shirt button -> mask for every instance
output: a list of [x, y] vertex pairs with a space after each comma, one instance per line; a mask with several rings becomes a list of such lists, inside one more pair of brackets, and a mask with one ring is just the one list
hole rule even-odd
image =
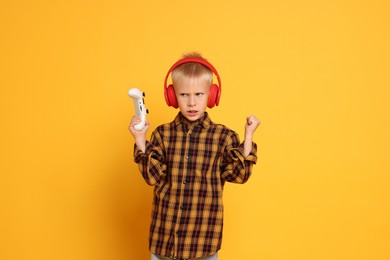
[[187, 156], [184, 158], [188, 159], [190, 157]]
[[186, 184], [188, 182], [185, 180], [184, 179], [183, 184]]

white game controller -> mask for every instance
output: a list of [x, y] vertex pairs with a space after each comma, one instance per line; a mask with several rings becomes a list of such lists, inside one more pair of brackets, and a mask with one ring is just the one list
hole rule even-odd
[[128, 95], [132, 98], [133, 98], [134, 106], [135, 111], [137, 116], [141, 118], [141, 122], [135, 125], [134, 128], [134, 129], [139, 131], [142, 130], [145, 125], [146, 119], [146, 114], [149, 113], [148, 108], [147, 110], [145, 106], [144, 99], [145, 93], [136, 88], [133, 88], [128, 91]]

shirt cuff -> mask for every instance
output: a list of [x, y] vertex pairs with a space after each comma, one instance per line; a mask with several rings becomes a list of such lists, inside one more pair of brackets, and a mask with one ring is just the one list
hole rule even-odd
[[250, 162], [256, 164], [257, 160], [257, 146], [256, 144], [252, 142], [252, 148], [248, 156], [244, 156], [244, 143], [242, 143], [237, 147], [230, 150], [231, 155], [230, 160], [239, 160], [244, 163], [244, 161]]
[[134, 160], [137, 164], [139, 162], [144, 158], [148, 158], [148, 156], [151, 152], [153, 148], [150, 142], [148, 141], [146, 141], [145, 148], [145, 152], [144, 152], [140, 149], [138, 147], [135, 143], [134, 146]]
[[[250, 153], [245, 157], [244, 155], [244, 160], [246, 161], [250, 161], [254, 163], [255, 165], [257, 161], [257, 144], [253, 142], [252, 143], [252, 147]], [[244, 150], [244, 143], [242, 143], [241, 145], [240, 143], [240, 148], [242, 148], [242, 153]]]

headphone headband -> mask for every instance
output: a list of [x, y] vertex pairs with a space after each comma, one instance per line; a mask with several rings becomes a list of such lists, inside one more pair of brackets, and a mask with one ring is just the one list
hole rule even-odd
[[190, 63], [192, 62], [201, 64], [205, 66], [211, 70], [214, 74], [216, 77], [218, 81], [218, 85], [220, 92], [221, 90], [221, 82], [220, 77], [217, 71], [212, 64], [207, 61], [207, 60], [200, 58], [192, 57], [194, 58], [187, 58], [181, 59], [174, 64], [172, 66], [169, 70], [165, 78], [164, 85], [164, 89], [168, 88], [167, 87], [167, 81], [170, 74], [175, 68], [185, 63]]

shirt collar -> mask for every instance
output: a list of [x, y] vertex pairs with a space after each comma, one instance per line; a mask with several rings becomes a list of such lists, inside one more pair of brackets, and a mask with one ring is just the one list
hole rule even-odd
[[175, 117], [174, 121], [175, 125], [184, 124], [192, 125], [193, 124], [200, 124], [203, 128], [207, 128], [210, 126], [211, 122], [211, 120], [207, 112], [205, 112], [203, 117], [195, 121], [190, 121], [183, 116], [181, 112], [180, 111], [176, 117]]

